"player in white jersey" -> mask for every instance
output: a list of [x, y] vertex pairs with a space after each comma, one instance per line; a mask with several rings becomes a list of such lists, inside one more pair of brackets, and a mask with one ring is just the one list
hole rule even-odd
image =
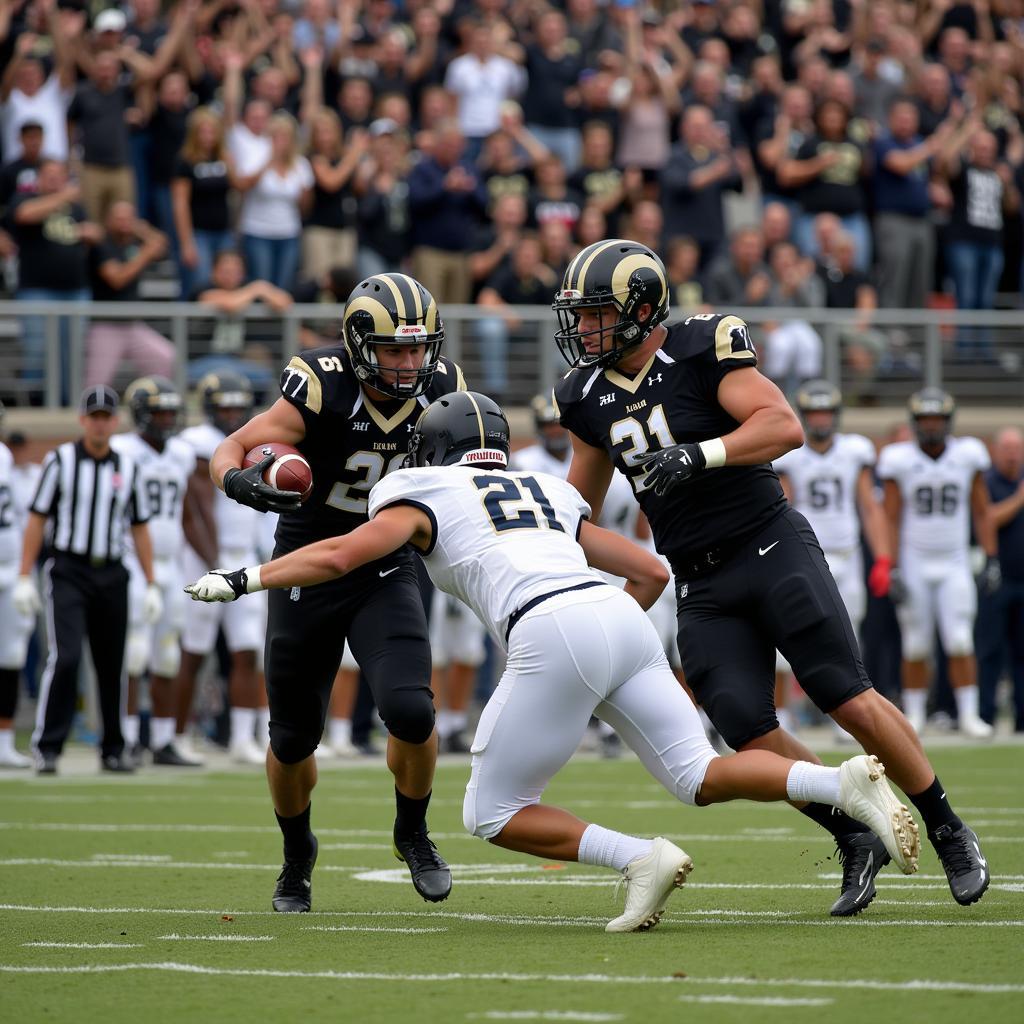
[[[838, 432], [842, 401], [839, 390], [823, 379], [804, 383], [797, 395], [796, 404], [804, 426], [806, 442], [773, 462], [788, 501], [806, 517], [818, 540], [849, 615], [854, 635], [858, 636], [867, 609], [860, 539], [862, 526], [874, 559], [868, 583], [875, 597], [887, 594], [892, 561], [885, 514], [874, 492], [873, 469], [876, 459], [874, 446], [865, 436]], [[786, 708], [784, 693], [788, 678], [777, 680], [776, 705], [778, 712]], [[788, 666], [780, 657], [781, 675], [788, 676]], [[835, 726], [844, 739], [853, 740], [843, 729]]]
[[510, 455], [510, 468], [516, 471], [543, 472], [564, 479], [568, 473], [572, 455], [569, 433], [560, 423], [559, 415], [550, 398], [539, 394], [531, 402], [537, 440], [534, 444], [516, 451]]
[[[907, 717], [919, 733], [924, 728], [929, 677], [928, 659], [934, 652], [933, 638], [937, 627], [948, 662], [949, 674], [957, 704], [959, 731], [974, 738], [991, 737], [992, 727], [979, 717], [976, 661], [974, 657], [973, 628], [977, 605], [977, 586], [987, 594], [996, 592], [1001, 581], [995, 528], [983, 474], [991, 463], [985, 446], [975, 437], [951, 437], [954, 404], [951, 396], [937, 388], [926, 388], [913, 395], [909, 404], [916, 440], [887, 445], [880, 454], [878, 472], [885, 485], [884, 502], [899, 566], [894, 570], [890, 590], [901, 628], [903, 659], [903, 705]], [[969, 532], [972, 519], [976, 539], [988, 558], [976, 586], [969, 560]]]
[[[689, 856], [664, 838], [642, 839], [583, 822], [566, 811], [539, 803], [547, 783], [573, 753], [593, 711], [609, 720], [665, 789], [682, 802], [701, 805], [740, 797], [761, 800], [822, 799], [872, 824], [905, 872], [915, 870], [918, 843], [913, 820], [888, 788], [877, 759], [861, 755], [837, 769], [788, 760], [759, 749], [720, 759], [703, 734], [694, 706], [673, 678], [654, 630], [641, 608], [654, 602], [668, 577], [660, 561], [624, 539], [586, 521], [591, 509], [573, 487], [551, 475], [505, 472], [509, 453], [508, 424], [500, 408], [484, 396], [462, 391], [436, 400], [419, 417], [404, 468], [387, 476], [371, 490], [368, 522], [347, 535], [304, 547], [263, 566], [208, 574], [188, 589], [199, 600], [228, 600], [270, 586], [311, 585], [343, 574], [410, 541], [420, 552], [436, 586], [470, 604], [508, 656], [507, 669], [481, 717], [472, 746], [473, 763], [463, 808], [467, 830], [502, 847], [543, 857], [599, 865], [623, 871], [626, 884], [626, 911], [605, 927], [614, 932], [645, 930], [658, 922], [672, 889], [682, 884], [693, 865]], [[605, 583], [589, 565], [628, 579], [624, 592]]]
[[[244, 376], [234, 373], [207, 374], [197, 386], [207, 422], [184, 430], [179, 437], [192, 448], [197, 461], [185, 515], [192, 525], [185, 555], [186, 574], [191, 578], [214, 566], [234, 564], [241, 558], [255, 557], [260, 541], [260, 512], [231, 500], [211, 483], [208, 463], [220, 442], [250, 418], [253, 406], [252, 388]], [[176, 747], [194, 757], [185, 735], [196, 678], [205, 658], [215, 649], [218, 631], [222, 628], [231, 658], [229, 693], [231, 726], [230, 753], [240, 763], [264, 765], [268, 735], [266, 729], [256, 729], [261, 716], [266, 722], [266, 696], [258, 675], [258, 654], [265, 642], [267, 607], [265, 598], [251, 607], [222, 609], [188, 603], [182, 637], [182, 656], [178, 684], [179, 698]]]
[[[14, 474], [14, 459], [7, 446], [0, 442], [0, 768], [30, 768], [32, 763], [31, 759], [17, 752], [14, 746], [14, 719], [17, 703], [20, 674], [25, 662], [29, 637], [34, 624], [33, 617], [18, 613], [13, 602], [13, 588], [18, 575], [21, 555], [23, 523], [19, 514]], [[3, 418], [3, 407], [0, 403], [0, 424]]]
[[134, 381], [125, 392], [125, 403], [130, 408], [136, 431], [115, 436], [110, 443], [115, 450], [130, 455], [139, 470], [151, 509], [149, 527], [153, 550], [153, 572], [163, 598], [163, 615], [157, 623], [149, 623], [142, 614], [146, 582], [133, 550], [125, 559], [129, 574], [129, 625], [126, 656], [129, 685], [127, 713], [122, 725], [126, 747], [138, 764], [140, 758], [138, 700], [139, 678], [149, 672], [152, 709], [150, 741], [154, 765], [191, 766], [199, 763], [175, 748], [176, 681], [180, 665], [180, 644], [186, 603], [182, 596], [184, 536], [182, 510], [197, 461], [193, 449], [177, 436], [184, 404], [172, 381], [155, 375]]

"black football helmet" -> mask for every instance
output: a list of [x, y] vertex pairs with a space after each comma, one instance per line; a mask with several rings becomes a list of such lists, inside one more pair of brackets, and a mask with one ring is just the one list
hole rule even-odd
[[[390, 272], [366, 278], [354, 288], [348, 299], [343, 320], [342, 334], [356, 374], [360, 381], [390, 397], [406, 399], [418, 397], [426, 391], [436, 369], [444, 336], [444, 326], [434, 299], [424, 286], [408, 275]], [[374, 346], [381, 345], [423, 345], [425, 349], [422, 365], [416, 369], [382, 371]]]
[[571, 444], [569, 433], [561, 424], [559, 412], [551, 397], [544, 395], [538, 395], [530, 402], [537, 434], [542, 445], [551, 455], [561, 459], [569, 448]]
[[[647, 247], [634, 241], [615, 239], [595, 243], [585, 248], [570, 262], [552, 306], [560, 323], [555, 338], [562, 356], [570, 366], [608, 366], [616, 364], [624, 354], [642, 343], [669, 314], [669, 294], [665, 269], [659, 257]], [[611, 304], [619, 312], [614, 322], [585, 333], [579, 331], [580, 312], [585, 309], [595, 309]], [[645, 320], [639, 317], [640, 307], [648, 303], [653, 308]], [[597, 343], [592, 352], [587, 349], [587, 339]]]
[[504, 412], [491, 398], [475, 392], [459, 391], [439, 397], [419, 415], [402, 468], [482, 464], [502, 468], [507, 466], [510, 450], [510, 428]]
[[197, 389], [204, 412], [210, 422], [226, 435], [234, 432], [250, 418], [254, 404], [254, 398], [251, 384], [248, 378], [242, 374], [231, 371], [207, 373], [198, 383]]
[[[180, 430], [183, 405], [182, 397], [170, 379], [159, 376], [148, 376], [133, 381], [125, 391], [124, 402], [129, 407], [137, 432], [161, 444]], [[154, 414], [170, 411], [174, 416], [167, 422], [155, 423]]]
[[[826, 441], [837, 431], [842, 405], [842, 398], [840, 390], [826, 380], [811, 380], [802, 385], [797, 394], [796, 405], [803, 421], [806, 435], [815, 441]], [[829, 423], [812, 426], [807, 423], [806, 416], [812, 412], [828, 412], [833, 414]]]
[[[920, 447], [942, 446], [951, 432], [956, 403], [951, 395], [938, 387], [926, 387], [911, 395], [908, 405], [913, 427]], [[943, 424], [940, 428], [924, 429], [919, 421], [926, 417], [943, 417]]]

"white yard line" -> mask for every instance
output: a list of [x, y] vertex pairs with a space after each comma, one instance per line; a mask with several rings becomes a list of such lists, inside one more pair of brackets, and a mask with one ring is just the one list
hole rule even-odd
[[211, 934], [183, 935], [172, 933], [156, 937], [160, 940], [175, 941], [201, 941], [224, 942], [265, 942], [276, 941], [277, 936], [263, 935], [252, 936], [246, 935]]
[[466, 1013], [466, 1018], [470, 1020], [535, 1021], [595, 1022], [594, 1024], [624, 1020], [624, 1014], [619, 1014], [579, 1011], [539, 1010], [530, 1010], [510, 1011], [493, 1010], [489, 1011]]
[[323, 932], [360, 932], [379, 933], [412, 934], [442, 933], [449, 931], [447, 927], [422, 928], [414, 927], [405, 928], [401, 927], [342, 925], [333, 926], [327, 925], [314, 925], [312, 926], [304, 926], [301, 930]]
[[679, 1002], [703, 1004], [723, 1004], [766, 1007], [778, 1007], [782, 1008], [797, 1007], [820, 1007], [833, 1004], [835, 1000], [828, 998], [796, 998], [774, 997], [745, 997], [726, 995], [684, 995], [679, 997]]
[[297, 971], [249, 968], [219, 968], [196, 964], [163, 961], [159, 962], [101, 965], [55, 966], [0, 964], [0, 973], [27, 974], [92, 974], [137, 971], [151, 971], [218, 976], [294, 978], [352, 981], [408, 982], [414, 984], [464, 982], [475, 985], [484, 982], [590, 985], [595, 984], [628, 985], [742, 986], [857, 990], [958, 992], [984, 994], [1024, 994], [1024, 983], [980, 983], [924, 979], [904, 979], [896, 981], [876, 979], [837, 979], [718, 977], [694, 977], [614, 975], [596, 973], [580, 974], [553, 974], [497, 972], [463, 972], [408, 974], [392, 972]]
[[24, 947], [39, 948], [80, 949], [116, 949], [143, 948], [144, 944], [136, 943], [86, 943], [64, 942], [33, 941], [20, 944]]

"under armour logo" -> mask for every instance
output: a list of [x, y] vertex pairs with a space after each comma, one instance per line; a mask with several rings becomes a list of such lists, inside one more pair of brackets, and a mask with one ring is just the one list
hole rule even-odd
[[601, 395], [599, 399], [599, 405], [603, 406], [612, 404], [615, 400], [616, 396], [613, 392], [609, 394]]
[[653, 386], [656, 383], [661, 383], [663, 378], [660, 372], [655, 376], [647, 376], [647, 382], [649, 386]]
[[414, 423], [410, 423], [406, 424], [406, 426], [408, 433], [412, 433], [415, 429], [415, 424]]

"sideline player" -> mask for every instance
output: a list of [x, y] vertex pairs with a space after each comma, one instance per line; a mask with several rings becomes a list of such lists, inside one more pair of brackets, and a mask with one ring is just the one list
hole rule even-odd
[[193, 766], [199, 764], [174, 747], [176, 704], [175, 685], [180, 663], [180, 643], [186, 603], [181, 596], [185, 539], [181, 516], [186, 493], [197, 462], [191, 446], [174, 436], [181, 427], [182, 399], [171, 380], [153, 375], [130, 383], [123, 398], [132, 415], [136, 431], [115, 435], [110, 444], [116, 451], [129, 455], [137, 467], [150, 507], [149, 529], [153, 550], [153, 571], [163, 599], [163, 614], [156, 624], [149, 623], [141, 616], [146, 582], [133, 550], [125, 559], [129, 574], [129, 626], [126, 653], [128, 680], [128, 713], [122, 722], [127, 752], [139, 763], [138, 689], [140, 677], [149, 670], [152, 711], [150, 745], [154, 765]]
[[[463, 816], [467, 830], [502, 847], [543, 857], [594, 864], [623, 871], [626, 884], [625, 911], [605, 927], [608, 932], [644, 931], [658, 922], [672, 889], [682, 885], [693, 865], [690, 856], [663, 838], [643, 839], [583, 822], [565, 810], [539, 803], [546, 785], [574, 752], [593, 712], [608, 718], [658, 781], [680, 802], [702, 805], [737, 798], [776, 800], [816, 796], [874, 823], [906, 873], [916, 870], [917, 825], [887, 787], [878, 759], [861, 756], [836, 769], [790, 761], [760, 750], [719, 758], [705, 738], [694, 707], [673, 678], [653, 627], [641, 610], [654, 602], [669, 576], [659, 560], [624, 539], [586, 522], [591, 510], [571, 486], [548, 474], [508, 473], [509, 427], [503, 411], [486, 396], [465, 392], [436, 400], [419, 418], [404, 468], [377, 484], [370, 495], [370, 522], [347, 536], [318, 543], [261, 566], [208, 574], [188, 589], [199, 600], [229, 600], [264, 588], [314, 584], [353, 572], [410, 542], [420, 551], [435, 585], [469, 603], [508, 655], [508, 666], [477, 727]], [[606, 583], [587, 563], [626, 579], [626, 593]]]
[[[954, 813], [911, 725], [873, 688], [864, 668], [846, 610], [818, 542], [804, 517], [788, 505], [770, 462], [804, 442], [800, 423], [779, 389], [756, 370], [756, 355], [745, 323], [736, 316], [704, 313], [667, 328], [668, 289], [662, 260], [641, 244], [616, 238], [588, 246], [570, 263], [553, 306], [560, 324], [555, 341], [572, 368], [555, 388], [563, 422], [573, 434], [574, 456], [568, 479], [597, 513], [615, 467], [628, 475], [651, 527], [658, 551], [669, 558], [678, 586], [679, 647], [687, 684], [732, 749], [769, 749], [788, 757], [817, 760], [805, 746], [778, 727], [774, 705], [775, 649], [782, 652], [814, 703], [887, 764], [890, 776], [909, 796], [922, 816], [956, 900], [966, 905], [980, 898], [990, 882], [989, 869], [974, 832]], [[834, 834], [844, 868], [841, 896], [830, 912], [837, 917], [859, 913], [875, 895], [873, 877], [886, 861], [885, 850], [860, 822], [811, 802], [801, 811]]]
[[[838, 432], [843, 399], [838, 389], [824, 379], [805, 382], [797, 394], [796, 403], [807, 439], [804, 445], [781, 456], [772, 463], [788, 500], [809, 522], [822, 549], [849, 616], [855, 638], [859, 636], [867, 605], [860, 537], [862, 526], [874, 559], [868, 584], [876, 598], [887, 594], [892, 561], [885, 513], [875, 495], [873, 473], [876, 456], [874, 445], [863, 435]], [[778, 718], [783, 724], [782, 707], [777, 702]], [[849, 742], [853, 738], [839, 730], [839, 735]]]
[[[196, 464], [187, 495], [186, 522], [190, 544], [185, 553], [186, 575], [254, 555], [259, 545], [259, 515], [230, 501], [211, 485], [209, 465], [217, 447], [229, 434], [251, 418], [254, 400], [251, 385], [245, 376], [230, 371], [206, 374], [196, 386], [207, 422], [187, 428], [179, 437], [195, 452]], [[218, 630], [223, 629], [231, 661], [229, 679], [230, 726], [229, 755], [240, 764], [264, 765], [266, 734], [256, 741], [257, 721], [266, 701], [258, 672], [258, 652], [264, 645], [267, 614], [266, 599], [245, 609], [198, 608], [190, 603], [186, 609], [178, 687], [178, 704], [176, 748], [190, 760], [203, 761], [193, 750], [186, 733], [196, 679], [204, 661], [216, 648]]]
[[[418, 414], [433, 398], [464, 387], [460, 368], [439, 355], [445, 331], [435, 300], [420, 283], [404, 274], [386, 273], [363, 279], [348, 297], [342, 329], [344, 344], [309, 350], [291, 360], [281, 376], [282, 397], [220, 444], [211, 463], [211, 477], [229, 498], [259, 510], [280, 511], [277, 553], [349, 532], [366, 522], [368, 495], [375, 483], [401, 463]], [[307, 912], [311, 905], [310, 881], [318, 847], [310, 825], [310, 799], [318, 774], [313, 753], [322, 736], [332, 688], [347, 637], [388, 730], [387, 763], [395, 779], [396, 819], [393, 834], [396, 854], [408, 864], [415, 889], [429, 902], [447, 898], [452, 874], [428, 837], [426, 818], [437, 754], [427, 625], [411, 551], [392, 552], [348, 579], [271, 593], [265, 668], [271, 711], [271, 737], [266, 769], [274, 807], [284, 838], [284, 865], [272, 900], [276, 911]], [[296, 446], [311, 465], [315, 492], [299, 509], [297, 495], [278, 491], [262, 482], [263, 466], [240, 469], [246, 451], [270, 440]]]
[[[959, 731], [971, 738], [990, 738], [994, 729], [980, 717], [973, 630], [977, 607], [977, 586], [988, 596], [998, 590], [1001, 581], [996, 532], [983, 475], [991, 464], [987, 450], [977, 438], [950, 436], [955, 408], [952, 396], [937, 388], [925, 388], [911, 396], [909, 409], [916, 440], [887, 445], [880, 454], [878, 472], [884, 484], [885, 509], [899, 561], [890, 594], [896, 606], [901, 631], [903, 660], [903, 708], [917, 733], [924, 731], [929, 681], [928, 657], [933, 653], [936, 627], [948, 660], [949, 674], [957, 706]], [[973, 521], [975, 536], [988, 558], [976, 586], [969, 560], [969, 516]]]
[[536, 442], [513, 453], [510, 458], [510, 464], [516, 471], [545, 472], [565, 480], [572, 457], [571, 443], [568, 432], [560, 423], [558, 413], [551, 401], [543, 395], [538, 395], [531, 401], [536, 437]]

